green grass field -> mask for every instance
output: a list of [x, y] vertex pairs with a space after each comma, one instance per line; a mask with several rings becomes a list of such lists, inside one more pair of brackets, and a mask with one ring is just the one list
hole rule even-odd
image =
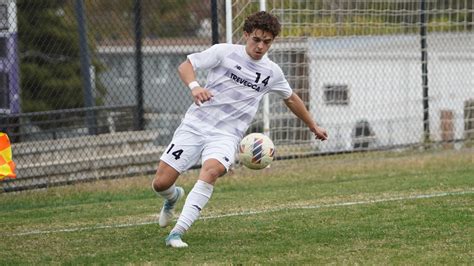
[[[198, 220], [183, 239], [191, 246], [186, 249], [173, 249], [165, 246], [164, 239], [171, 228], [161, 229], [155, 221], [163, 201], [156, 197], [150, 187], [152, 177], [111, 180], [45, 190], [0, 194], [0, 265], [23, 264], [289, 264], [374, 264], [474, 265], [474, 149], [460, 151], [394, 152], [355, 154], [276, 162], [269, 169], [254, 171], [241, 168], [219, 180], [211, 200]], [[177, 181], [189, 192], [196, 179], [196, 172], [190, 172]]]

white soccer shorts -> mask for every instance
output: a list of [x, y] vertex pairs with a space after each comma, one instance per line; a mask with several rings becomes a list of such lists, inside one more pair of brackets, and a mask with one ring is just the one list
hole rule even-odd
[[171, 142], [163, 153], [160, 159], [165, 162], [176, 170], [181, 173], [196, 165], [201, 157], [201, 165], [208, 159], [216, 159], [222, 164], [223, 164], [227, 172], [235, 159], [235, 155], [238, 145], [238, 141], [236, 137], [225, 135], [204, 135], [184, 130], [179, 128], [175, 133]]

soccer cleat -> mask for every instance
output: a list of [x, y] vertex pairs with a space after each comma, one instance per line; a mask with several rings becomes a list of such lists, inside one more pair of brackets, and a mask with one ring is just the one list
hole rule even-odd
[[165, 200], [164, 204], [161, 210], [159, 218], [159, 223], [160, 227], [164, 227], [168, 226], [174, 217], [174, 211], [176, 203], [185, 195], [184, 189], [180, 187], [176, 187], [176, 196], [174, 200]]
[[166, 246], [170, 246], [174, 248], [181, 248], [188, 247], [188, 244], [182, 241], [181, 239], [181, 235], [177, 233], [170, 233], [166, 239], [166, 241], [165, 239]]

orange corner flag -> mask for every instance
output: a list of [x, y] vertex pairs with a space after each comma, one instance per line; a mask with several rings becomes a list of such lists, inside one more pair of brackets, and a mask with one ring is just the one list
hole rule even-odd
[[0, 180], [2, 180], [8, 177], [12, 178], [16, 178], [15, 169], [15, 164], [12, 159], [12, 152], [10, 142], [8, 137], [6, 133], [0, 132]]

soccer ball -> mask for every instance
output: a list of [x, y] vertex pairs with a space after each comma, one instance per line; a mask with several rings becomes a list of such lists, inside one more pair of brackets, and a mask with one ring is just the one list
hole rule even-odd
[[259, 133], [251, 133], [244, 137], [240, 142], [239, 155], [240, 160], [243, 164], [245, 166], [251, 169], [256, 169], [254, 170], [262, 169], [268, 166], [273, 161], [274, 155], [275, 150], [274, 145], [270, 138], [263, 134]]

